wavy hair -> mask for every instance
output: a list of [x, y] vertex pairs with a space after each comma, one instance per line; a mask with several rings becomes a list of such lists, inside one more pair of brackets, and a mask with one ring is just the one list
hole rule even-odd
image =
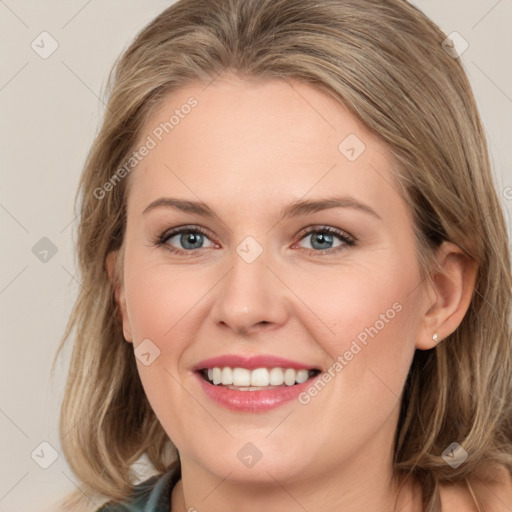
[[[478, 265], [477, 281], [468, 311], [456, 331], [431, 350], [416, 351], [405, 385], [394, 445], [394, 466], [397, 474], [415, 476], [422, 486], [424, 512], [439, 511], [441, 483], [465, 482], [471, 491], [471, 479], [488, 477], [488, 465], [500, 464], [512, 471], [511, 273], [507, 231], [492, 176], [485, 135], [471, 88], [461, 62], [442, 47], [447, 36], [417, 8], [402, 0], [179, 0], [146, 25], [115, 63], [107, 81], [104, 118], [86, 160], [75, 202], [80, 218], [77, 233], [77, 267], [82, 285], [56, 356], [71, 337], [74, 342], [60, 420], [61, 444], [69, 466], [82, 483], [82, 490], [68, 496], [65, 507], [75, 511], [86, 495], [125, 500], [134, 486], [133, 463], [145, 455], [156, 472], [166, 472], [176, 460], [176, 451], [150, 406], [139, 379], [132, 346], [124, 341], [122, 326], [106, 265], [107, 254], [123, 247], [128, 179], [123, 179], [99, 200], [97, 192], [123, 165], [134, 150], [142, 126], [170, 92], [193, 82], [209, 82], [228, 70], [250, 79], [291, 79], [310, 84], [339, 101], [385, 142], [396, 162], [396, 178], [413, 213], [418, 259], [424, 279], [431, 279], [436, 270], [435, 249], [445, 240], [462, 248]], [[442, 451], [455, 440], [470, 454], [467, 460], [455, 470], [442, 459]], [[122, 261], [117, 260], [117, 279]]]

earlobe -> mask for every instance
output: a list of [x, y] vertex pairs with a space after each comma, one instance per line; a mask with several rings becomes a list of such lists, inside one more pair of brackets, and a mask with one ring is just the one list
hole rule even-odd
[[115, 300], [122, 324], [123, 328], [123, 336], [127, 342], [132, 342], [132, 337], [126, 307], [126, 303], [121, 273], [118, 267], [119, 251], [112, 251], [107, 255], [106, 262], [106, 266], [110, 282], [114, 292]]
[[476, 261], [454, 244], [449, 242], [445, 242], [438, 248], [437, 255], [438, 266], [434, 271], [428, 284], [431, 293], [427, 294], [431, 300], [426, 306], [421, 328], [416, 343], [416, 348], [423, 350], [431, 349], [456, 330], [462, 321], [469, 307], [474, 290], [478, 267]]

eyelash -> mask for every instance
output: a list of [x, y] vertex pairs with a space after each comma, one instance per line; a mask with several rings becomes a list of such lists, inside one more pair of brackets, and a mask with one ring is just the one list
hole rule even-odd
[[[205, 237], [210, 238], [208, 234], [201, 228], [197, 226], [183, 226], [163, 233], [154, 240], [154, 245], [158, 247], [163, 247], [170, 252], [174, 254], [186, 254], [193, 257], [193, 254], [202, 248], [197, 249], [185, 250], [178, 249], [166, 243], [170, 238], [183, 233], [199, 233]], [[345, 232], [328, 226], [310, 228], [307, 231], [301, 232], [299, 241], [312, 234], [321, 233], [325, 233], [336, 236], [344, 243], [346, 247], [351, 247], [355, 245], [355, 239]], [[310, 249], [305, 249], [308, 253], [318, 255], [327, 255], [338, 252], [345, 247], [339, 245], [338, 247], [320, 250]]]

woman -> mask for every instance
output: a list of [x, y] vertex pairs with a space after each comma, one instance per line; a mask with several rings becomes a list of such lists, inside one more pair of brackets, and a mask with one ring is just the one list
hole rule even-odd
[[[80, 185], [79, 265], [84, 283], [64, 337], [77, 330], [61, 420], [64, 454], [96, 510], [100, 497], [110, 500], [100, 511], [268, 510], [376, 511], [505, 510], [512, 506], [510, 309], [511, 281], [506, 229], [493, 184], [484, 134], [470, 86], [454, 49], [439, 28], [413, 6], [401, 0], [179, 0], [148, 25], [119, 59], [111, 76], [105, 119], [87, 160]], [[145, 455], [156, 474], [134, 488], [131, 466]], [[71, 497], [64, 506], [75, 511], [79, 500]]]

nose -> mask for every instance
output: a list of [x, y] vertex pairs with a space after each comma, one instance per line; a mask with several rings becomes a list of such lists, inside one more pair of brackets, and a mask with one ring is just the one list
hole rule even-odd
[[247, 337], [265, 330], [272, 330], [285, 324], [288, 317], [291, 292], [279, 278], [278, 273], [269, 267], [265, 250], [255, 261], [247, 262], [234, 250], [231, 260], [232, 265], [230, 270], [221, 281], [217, 288], [216, 298], [211, 310], [211, 316], [215, 324], [226, 330], [231, 329], [234, 335]]

